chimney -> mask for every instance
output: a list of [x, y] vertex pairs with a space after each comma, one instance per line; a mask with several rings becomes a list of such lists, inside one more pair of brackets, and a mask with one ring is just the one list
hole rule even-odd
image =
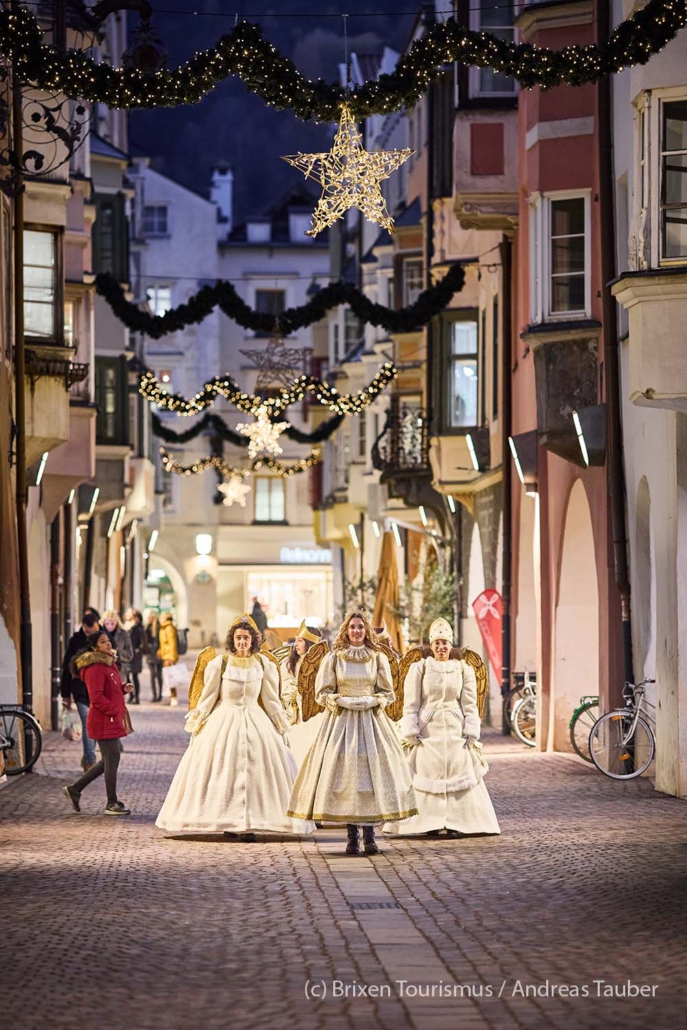
[[210, 198], [217, 208], [217, 235], [219, 239], [225, 238], [231, 233], [233, 224], [233, 170], [227, 162], [219, 162], [213, 170], [211, 182]]

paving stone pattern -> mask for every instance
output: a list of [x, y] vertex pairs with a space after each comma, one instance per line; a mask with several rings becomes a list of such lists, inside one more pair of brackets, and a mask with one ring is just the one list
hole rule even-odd
[[[217, 837], [165, 839], [153, 823], [187, 739], [182, 729], [184, 710], [145, 704], [131, 710], [137, 733], [127, 739], [120, 769], [120, 795], [135, 811], [130, 819], [105, 818], [102, 779], [84, 794], [82, 815], [73, 814], [59, 788], [76, 775], [81, 748], [49, 733], [37, 773], [12, 782], [0, 791], [2, 1027], [6, 1030], [75, 1030], [96, 1025], [106, 1030], [217, 1030], [230, 1027], [401, 1028], [631, 1028], [684, 1026], [687, 1001], [687, 804], [654, 792], [650, 782], [613, 783], [573, 757], [537, 755], [491, 732], [485, 747], [492, 767], [488, 779], [504, 835], [455, 841], [420, 838], [384, 841], [380, 857], [353, 859], [343, 856], [345, 830], [328, 828], [305, 840], [263, 836], [253, 845]], [[617, 987], [649, 985], [654, 997], [596, 997], [600, 980]], [[541, 996], [549, 985], [588, 988], [588, 997]], [[522, 996], [526, 988], [539, 990], [540, 996]]]

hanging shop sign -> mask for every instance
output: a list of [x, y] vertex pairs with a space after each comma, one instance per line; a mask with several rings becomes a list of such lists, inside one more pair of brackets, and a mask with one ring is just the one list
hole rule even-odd
[[491, 666], [499, 683], [502, 676], [502, 601], [500, 593], [493, 589], [486, 589], [472, 603], [475, 615]]

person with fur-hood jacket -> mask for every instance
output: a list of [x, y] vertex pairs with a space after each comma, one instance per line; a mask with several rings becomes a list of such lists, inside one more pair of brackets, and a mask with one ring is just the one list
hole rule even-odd
[[79, 813], [81, 795], [86, 786], [104, 774], [107, 799], [104, 815], [116, 816], [130, 815], [130, 811], [117, 797], [117, 773], [122, 749], [120, 741], [127, 733], [125, 722], [126, 710], [125, 695], [133, 691], [133, 684], [123, 683], [117, 666], [109, 634], [102, 630], [87, 636], [87, 647], [75, 657], [72, 667], [75, 675], [79, 675], [86, 687], [90, 701], [87, 719], [87, 731], [90, 738], [98, 743], [102, 758], [72, 785], [62, 788], [75, 811]]

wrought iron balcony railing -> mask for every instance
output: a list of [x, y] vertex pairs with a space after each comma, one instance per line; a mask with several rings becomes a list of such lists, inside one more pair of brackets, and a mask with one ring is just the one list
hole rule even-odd
[[429, 468], [429, 423], [427, 415], [423, 409], [404, 405], [399, 408], [389, 410], [383, 430], [373, 445], [371, 452], [373, 466], [387, 476], [396, 476], [427, 472]]

